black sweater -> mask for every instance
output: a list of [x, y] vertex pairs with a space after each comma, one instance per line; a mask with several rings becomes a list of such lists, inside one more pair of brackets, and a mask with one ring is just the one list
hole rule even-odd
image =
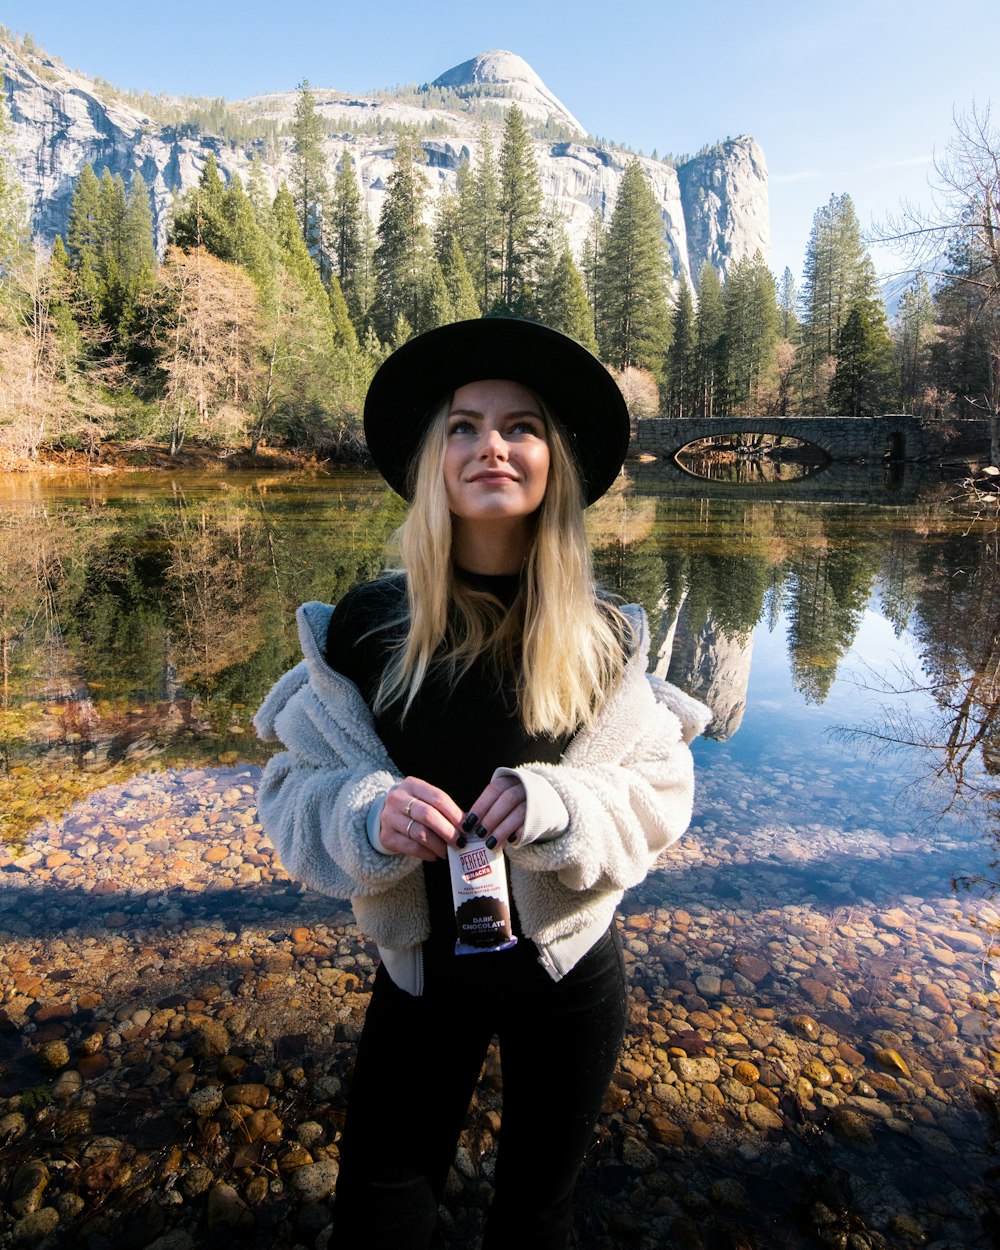
[[[519, 718], [512, 686], [500, 683], [490, 665], [483, 660], [476, 663], [452, 686], [444, 673], [431, 671], [401, 724], [398, 704], [375, 715], [376, 730], [401, 773], [418, 777], [446, 791], [465, 812], [485, 788], [497, 766], [515, 767], [532, 762], [558, 763], [572, 736], [529, 735]], [[358, 585], [345, 595], [332, 616], [326, 646], [328, 665], [354, 682], [370, 708], [393, 646], [405, 635], [406, 623], [386, 630], [385, 623], [406, 615], [405, 579], [397, 575]], [[447, 860], [425, 865], [425, 877], [431, 911], [432, 944], [452, 951], [456, 935]], [[490, 576], [464, 573], [459, 574], [471, 586], [492, 593], [508, 608], [517, 596], [519, 576]]]

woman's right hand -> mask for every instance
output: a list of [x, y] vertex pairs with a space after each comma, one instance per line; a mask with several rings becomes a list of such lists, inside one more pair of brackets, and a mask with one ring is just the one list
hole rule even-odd
[[382, 810], [379, 834], [382, 845], [390, 853], [411, 855], [428, 862], [446, 857], [448, 843], [453, 845], [460, 833], [463, 812], [447, 793], [418, 778], [409, 776], [388, 791]]

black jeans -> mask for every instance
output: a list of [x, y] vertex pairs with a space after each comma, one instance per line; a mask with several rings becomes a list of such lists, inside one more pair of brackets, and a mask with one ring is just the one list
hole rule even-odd
[[498, 1035], [502, 1068], [503, 1106], [493, 1201], [483, 1242], [484, 1250], [564, 1250], [571, 1229], [573, 1191], [623, 1040], [626, 1008], [624, 970], [619, 940], [614, 925], [567, 976], [555, 983], [539, 965], [534, 945], [523, 938], [513, 950], [437, 960], [425, 972], [425, 994], [418, 998], [401, 991], [380, 967], [358, 1049], [341, 1149], [333, 1245], [340, 1250], [420, 1250], [430, 1244], [449, 1167], [489, 1043]]

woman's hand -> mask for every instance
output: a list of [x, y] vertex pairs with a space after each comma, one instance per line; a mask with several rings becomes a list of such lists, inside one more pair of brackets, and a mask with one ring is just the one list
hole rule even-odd
[[492, 780], [473, 806], [470, 818], [473, 813], [477, 819], [476, 827], [465, 829], [484, 839], [489, 848], [502, 847], [508, 843], [516, 843], [522, 834], [526, 815], [526, 794], [522, 783], [515, 777], [503, 775]]
[[382, 810], [379, 836], [384, 848], [391, 853], [411, 855], [428, 862], [445, 857], [448, 843], [456, 843], [464, 814], [447, 793], [418, 778], [408, 777], [388, 791]]

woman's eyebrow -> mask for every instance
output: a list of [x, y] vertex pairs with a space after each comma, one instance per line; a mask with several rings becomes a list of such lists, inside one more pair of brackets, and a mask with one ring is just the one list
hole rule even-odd
[[[506, 419], [517, 417], [530, 416], [540, 421], [544, 421], [543, 415], [534, 409], [518, 408], [502, 412], [502, 417]], [[472, 408], [456, 407], [449, 410], [448, 417], [458, 416], [483, 418], [483, 411]]]

